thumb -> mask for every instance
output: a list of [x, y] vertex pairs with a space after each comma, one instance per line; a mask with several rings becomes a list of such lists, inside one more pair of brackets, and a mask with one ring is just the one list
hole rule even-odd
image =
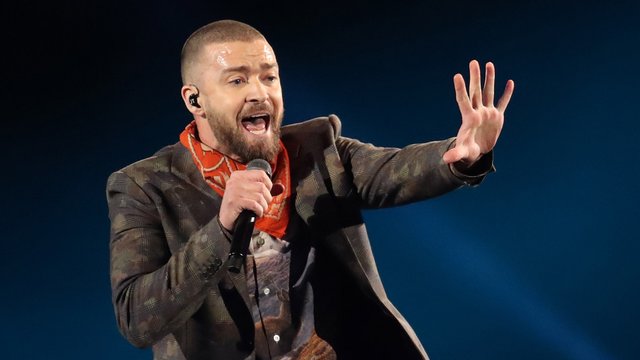
[[463, 158], [464, 158], [466, 152], [462, 147], [458, 146], [454, 148], [449, 150], [443, 154], [443, 161], [448, 164], [450, 164], [459, 161]]

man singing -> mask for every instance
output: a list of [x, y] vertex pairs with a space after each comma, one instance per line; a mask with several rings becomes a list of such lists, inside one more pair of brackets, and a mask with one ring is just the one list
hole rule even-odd
[[[341, 123], [335, 114], [281, 127], [284, 108], [276, 54], [262, 34], [251, 26], [226, 19], [209, 24], [195, 31], [186, 41], [181, 54], [182, 99], [195, 120], [188, 124], [176, 143], [111, 175], [106, 188], [111, 222], [111, 281], [114, 307], [120, 332], [136, 347], [153, 347], [154, 359], [428, 359], [427, 355], [414, 331], [387, 298], [375, 265], [360, 209], [395, 206], [434, 197], [465, 185], [478, 185], [493, 168], [492, 152], [503, 125], [504, 113], [514, 89], [514, 82], [508, 81], [503, 95], [494, 107], [494, 64], [487, 63], [483, 88], [478, 61], [470, 62], [469, 92], [460, 73], [452, 79], [463, 122], [455, 138], [407, 146], [401, 149], [377, 147], [341, 136]], [[258, 217], [239, 271], [229, 271], [228, 260], [237, 220], [248, 209]], [[248, 161], [261, 158], [270, 164], [271, 176], [264, 170], [247, 168]]]

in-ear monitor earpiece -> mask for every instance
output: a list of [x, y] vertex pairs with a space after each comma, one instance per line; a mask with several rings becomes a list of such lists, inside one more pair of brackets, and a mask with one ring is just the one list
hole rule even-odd
[[199, 89], [193, 84], [189, 84], [192, 86], [196, 89], [196, 93], [191, 94], [188, 98], [189, 104], [195, 107], [200, 108], [200, 106], [197, 99], [199, 96]]

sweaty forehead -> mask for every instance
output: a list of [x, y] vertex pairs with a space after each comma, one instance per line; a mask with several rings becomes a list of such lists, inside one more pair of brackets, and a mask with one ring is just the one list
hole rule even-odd
[[268, 43], [264, 40], [257, 40], [249, 42], [229, 42], [208, 44], [204, 50], [204, 62], [212, 66], [221, 68], [221, 69], [238, 66], [259, 66], [263, 64], [276, 64], [276, 59], [274, 51]]

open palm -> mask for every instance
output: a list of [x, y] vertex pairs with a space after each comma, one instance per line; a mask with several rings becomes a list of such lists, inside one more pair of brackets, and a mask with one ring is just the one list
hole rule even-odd
[[443, 160], [447, 163], [463, 162], [468, 165], [472, 164], [485, 154], [494, 148], [503, 126], [504, 120], [504, 114], [514, 90], [515, 85], [512, 80], [507, 81], [504, 93], [494, 107], [495, 67], [491, 62], [487, 63], [484, 88], [481, 88], [481, 80], [480, 67], [478, 61], [472, 60], [469, 65], [470, 77], [468, 94], [462, 74], [456, 74], [453, 79], [457, 102], [462, 116], [462, 124], [457, 135], [455, 147], [446, 152], [443, 156]]

